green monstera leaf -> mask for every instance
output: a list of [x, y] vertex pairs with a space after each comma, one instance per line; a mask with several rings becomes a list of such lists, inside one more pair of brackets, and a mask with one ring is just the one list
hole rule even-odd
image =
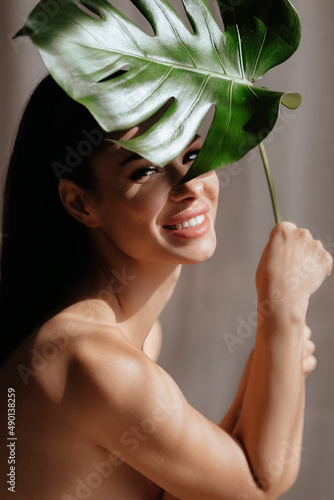
[[[260, 78], [271, 68], [289, 58], [299, 46], [301, 31], [298, 15], [289, 0], [217, 0], [225, 28], [222, 32], [205, 0], [181, 0], [194, 33], [188, 30], [167, 0], [131, 0], [153, 27], [154, 37], [145, 33], [106, 0], [62, 0], [56, 9], [50, 9], [50, 0], [42, 0], [32, 12], [25, 26], [17, 35], [29, 35], [38, 48], [49, 71], [58, 83], [72, 98], [86, 106], [106, 131], [124, 130], [139, 124], [153, 115], [173, 97], [173, 102], [164, 114], [148, 131], [133, 139], [122, 142], [123, 146], [163, 167], [182, 152], [190, 143], [211, 107], [215, 105], [215, 114], [204, 146], [187, 175], [188, 179], [212, 169], [222, 168], [238, 160], [263, 140], [273, 128], [277, 119], [281, 102], [291, 108], [299, 107], [300, 94], [285, 94], [254, 86], [254, 82]], [[130, 69], [114, 79], [114, 74], [126, 66]]]

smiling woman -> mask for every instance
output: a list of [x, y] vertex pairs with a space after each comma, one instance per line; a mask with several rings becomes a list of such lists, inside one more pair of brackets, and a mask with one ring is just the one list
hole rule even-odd
[[[219, 186], [216, 173], [211, 171], [181, 183], [203, 145], [197, 135], [185, 150], [162, 168], [123, 148], [122, 141], [141, 135], [152, 122], [117, 133], [105, 134], [86, 109], [69, 98], [49, 76], [36, 89], [24, 115], [9, 168], [5, 193], [4, 231], [9, 235], [2, 248], [0, 303], [2, 369], [1, 389], [16, 388], [16, 464], [15, 489], [17, 500], [70, 500], [84, 498], [95, 500], [204, 500], [273, 500], [292, 486], [299, 468], [303, 421], [305, 376], [315, 368], [314, 347], [305, 320], [309, 298], [331, 271], [332, 258], [309, 233], [288, 222], [276, 226], [264, 251], [256, 276], [259, 303], [257, 340], [233, 404], [218, 426], [190, 406], [175, 381], [156, 363], [161, 337], [158, 318], [173, 292], [183, 264], [201, 263], [212, 256], [216, 246], [215, 225]], [[286, 280], [296, 265], [306, 266], [303, 280]], [[10, 499], [12, 493], [2, 475], [1, 498]], [[7, 450], [0, 448], [1, 470], [7, 469]], [[1, 414], [6, 420], [8, 410], [2, 407]]]

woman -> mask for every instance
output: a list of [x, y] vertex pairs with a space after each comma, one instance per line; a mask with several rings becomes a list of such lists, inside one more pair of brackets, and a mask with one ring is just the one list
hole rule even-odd
[[[181, 181], [202, 145], [198, 136], [180, 156], [162, 169], [111, 142], [107, 138], [127, 139], [143, 132], [154, 120], [125, 132], [105, 135], [87, 111], [68, 98], [48, 76], [34, 93], [22, 122], [7, 179], [3, 232], [7, 234], [2, 253], [1, 307], [3, 367], [2, 390], [15, 400], [15, 429], [11, 411], [9, 447], [1, 447], [1, 470], [9, 470], [7, 479], [2, 475], [1, 498], [10, 498], [14, 489], [18, 500], [90, 499], [94, 500], [181, 499], [240, 500], [275, 499], [288, 490], [296, 479], [300, 461], [304, 404], [304, 377], [315, 368], [314, 347], [305, 320], [309, 298], [331, 271], [332, 258], [307, 231], [285, 221], [275, 227], [264, 251], [256, 275], [259, 308], [256, 346], [247, 364], [234, 403], [220, 425], [213, 424], [189, 405], [171, 377], [155, 363], [159, 344], [158, 316], [174, 290], [183, 263], [199, 263], [209, 258], [215, 250], [214, 224], [219, 189], [216, 174], [212, 171], [181, 185]], [[7, 409], [2, 408], [3, 428], [7, 425]]]

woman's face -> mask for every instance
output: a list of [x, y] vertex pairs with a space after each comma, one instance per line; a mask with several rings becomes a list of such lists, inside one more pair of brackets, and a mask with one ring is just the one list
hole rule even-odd
[[[202, 145], [201, 137], [197, 136], [184, 152], [164, 168], [157, 167], [145, 159], [113, 143], [96, 158], [93, 163], [100, 189], [100, 198], [95, 207], [98, 213], [100, 227], [114, 251], [119, 251], [135, 259], [177, 264], [185, 263], [190, 264], [206, 260], [213, 254], [216, 244], [214, 225], [219, 189], [219, 183], [215, 172], [206, 173], [182, 185], [179, 182], [191, 166]], [[129, 131], [117, 135], [117, 139], [128, 139], [143, 132], [136, 127]], [[115, 134], [110, 134], [110, 137], [116, 138]]]

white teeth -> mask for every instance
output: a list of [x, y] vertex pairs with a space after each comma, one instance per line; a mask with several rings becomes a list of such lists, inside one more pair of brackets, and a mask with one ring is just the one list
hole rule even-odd
[[198, 226], [202, 224], [206, 217], [205, 218], [205, 214], [201, 214], [203, 215], [196, 216], [195, 218], [191, 218], [191, 219], [182, 223], [179, 223], [175, 225], [176, 229], [179, 230], [180, 230], [184, 228], [193, 228]]

